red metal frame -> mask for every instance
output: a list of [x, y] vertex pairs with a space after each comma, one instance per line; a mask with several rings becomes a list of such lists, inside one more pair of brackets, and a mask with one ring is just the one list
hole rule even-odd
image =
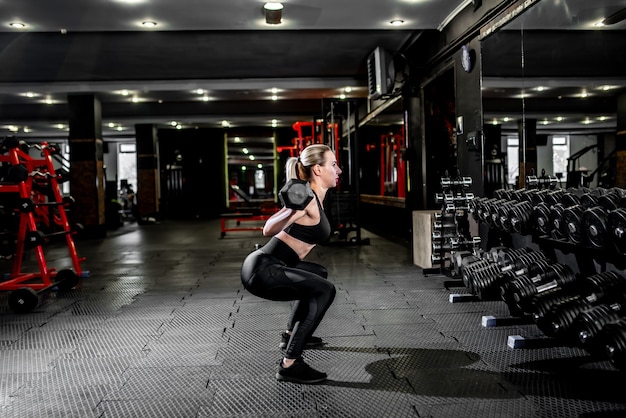
[[[21, 164], [27, 168], [29, 174], [26, 180], [13, 184], [0, 184], [0, 193], [18, 193], [21, 200], [30, 199], [35, 205], [32, 211], [20, 211], [20, 219], [16, 242], [16, 252], [11, 273], [4, 275], [8, 280], [0, 282], [0, 291], [7, 291], [16, 290], [23, 287], [28, 287], [34, 290], [41, 290], [53, 285], [52, 279], [56, 277], [57, 271], [47, 265], [42, 244], [38, 243], [33, 249], [40, 271], [28, 273], [22, 271], [23, 254], [26, 248], [27, 235], [38, 231], [37, 221], [51, 227], [50, 217], [47, 210], [43, 210], [44, 206], [58, 208], [53, 218], [53, 225], [62, 229], [54, 234], [64, 234], [75, 274], [79, 277], [87, 276], [88, 272], [82, 271], [81, 264], [85, 259], [78, 257], [72, 235], [76, 232], [71, 230], [65, 210], [65, 204], [59, 188], [58, 177], [55, 171], [51, 155], [57, 150], [46, 142], [36, 147], [41, 149], [43, 158], [39, 159], [32, 158], [18, 147], [9, 149], [6, 155], [0, 155], [0, 162], [6, 162], [14, 166]], [[42, 179], [50, 182], [50, 187], [55, 201], [48, 202], [48, 197], [33, 189], [33, 181]]]
[[[260, 231], [264, 228], [262, 226], [244, 227], [239, 225], [244, 222], [257, 221], [265, 221], [269, 219], [270, 215], [258, 215], [243, 213], [233, 213], [226, 215], [222, 215], [221, 220], [221, 237], [225, 237], [226, 232], [239, 231]], [[227, 220], [231, 221], [235, 221], [237, 226], [227, 227]]]
[[[385, 196], [385, 181], [392, 176], [390, 170], [392, 165], [387, 163], [394, 159], [397, 170], [397, 197], [402, 198], [406, 198], [406, 163], [402, 155], [404, 150], [403, 144], [404, 142], [404, 126], [398, 134], [382, 134], [380, 140], [380, 195]], [[395, 158], [390, 156], [395, 153]]]
[[[334, 134], [333, 136], [335, 140], [334, 147], [338, 155], [339, 137], [339, 128], [337, 123], [331, 124], [325, 124], [322, 122], [298, 121], [291, 126], [297, 132], [297, 137], [293, 139], [293, 145], [299, 153], [307, 146], [316, 143], [323, 143], [323, 134], [322, 133], [315, 135], [315, 130], [319, 127], [322, 132], [325, 129], [334, 129]], [[310, 135], [306, 135], [304, 131], [305, 127], [310, 131]]]

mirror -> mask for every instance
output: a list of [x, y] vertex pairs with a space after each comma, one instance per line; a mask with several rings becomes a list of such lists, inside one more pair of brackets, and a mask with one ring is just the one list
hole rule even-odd
[[236, 210], [243, 207], [260, 206], [265, 203], [274, 204], [274, 185], [275, 179], [274, 168], [275, 156], [274, 137], [269, 133], [265, 134], [261, 132], [226, 132], [227, 152], [227, 163], [229, 190], [228, 200], [230, 209]]
[[626, 83], [624, 75], [624, 20], [601, 27], [595, 25], [607, 17], [623, 11], [623, 7], [610, 0], [602, 0], [592, 3], [582, 0], [542, 0], [499, 30], [481, 41], [482, 88], [486, 146], [485, 157], [490, 162], [486, 190], [524, 187], [526, 178], [529, 174], [555, 176], [562, 187], [612, 187], [615, 183], [614, 155], [617, 126], [617, 97], [624, 94]]

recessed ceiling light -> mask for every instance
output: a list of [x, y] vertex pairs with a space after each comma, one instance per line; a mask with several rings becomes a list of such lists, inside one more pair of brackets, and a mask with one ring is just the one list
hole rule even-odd
[[269, 2], [265, 3], [263, 7], [265, 15], [265, 20], [267, 24], [273, 25], [280, 24], [282, 20], [282, 14], [283, 4], [278, 2]]
[[389, 22], [392, 26], [399, 26], [404, 24], [405, 23], [404, 20], [400, 19], [394, 19]]
[[157, 26], [157, 22], [147, 20], [149, 21], [144, 21], [140, 24], [144, 27], [150, 28], [155, 27]]
[[9, 26], [16, 29], [22, 29], [26, 27], [26, 24], [21, 22], [13, 22], [9, 23]]

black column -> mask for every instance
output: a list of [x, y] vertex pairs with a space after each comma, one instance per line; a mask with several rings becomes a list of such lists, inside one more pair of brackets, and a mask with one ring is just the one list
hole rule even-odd
[[84, 225], [83, 236], [98, 238], [106, 236], [105, 212], [105, 182], [103, 156], [103, 148], [100, 99], [91, 94], [69, 94], [68, 98], [69, 114], [70, 176], [70, 193], [76, 202], [71, 213], [72, 221]]
[[536, 123], [536, 119], [528, 119], [524, 119], [518, 120], [519, 155], [519, 171], [518, 188], [524, 188], [525, 186], [526, 176], [530, 175], [531, 172], [538, 176], [537, 170]]
[[423, 210], [427, 208], [427, 191], [426, 179], [427, 171], [426, 142], [422, 133], [423, 129], [422, 122], [422, 102], [419, 96], [419, 92], [414, 89], [410, 89], [403, 97], [405, 137], [406, 152], [404, 157], [406, 164], [406, 183], [407, 187], [405, 204], [406, 209], [410, 212], [416, 210]]
[[626, 93], [623, 93], [617, 97], [617, 121], [616, 144], [616, 178], [615, 187], [626, 188]]
[[137, 166], [137, 203], [139, 219], [137, 220], [140, 224], [145, 221], [150, 217], [157, 217], [159, 212], [159, 184], [158, 169], [159, 165], [158, 156], [158, 145], [157, 130], [153, 124], [136, 124], [135, 129], [136, 134]]

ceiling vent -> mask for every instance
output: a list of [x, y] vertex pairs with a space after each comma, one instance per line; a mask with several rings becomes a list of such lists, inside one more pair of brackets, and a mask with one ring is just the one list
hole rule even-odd
[[368, 99], [377, 99], [391, 94], [394, 86], [396, 77], [393, 56], [382, 47], [378, 47], [368, 56], [367, 63], [368, 85], [369, 90]]

